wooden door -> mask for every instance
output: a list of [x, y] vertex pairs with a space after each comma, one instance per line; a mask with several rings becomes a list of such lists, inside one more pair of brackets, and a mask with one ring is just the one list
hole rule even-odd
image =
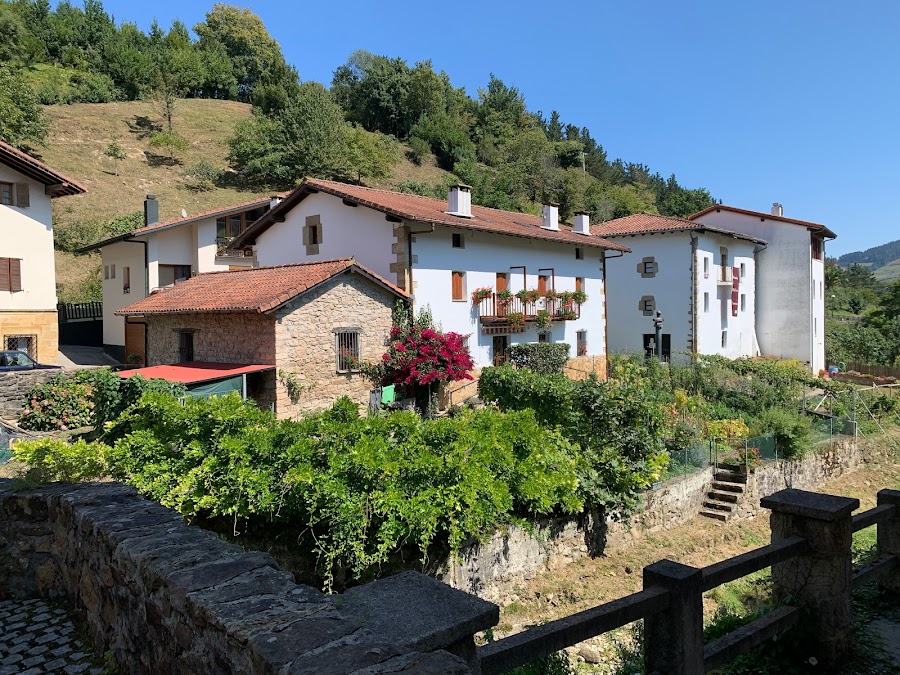
[[145, 332], [146, 326], [142, 323], [125, 323], [125, 355], [126, 363], [134, 367], [144, 367], [147, 363]]

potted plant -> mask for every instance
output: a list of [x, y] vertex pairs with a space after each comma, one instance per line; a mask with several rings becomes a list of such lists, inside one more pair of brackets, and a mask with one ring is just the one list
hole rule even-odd
[[562, 320], [574, 320], [578, 319], [576, 310], [570, 308], [566, 308], [561, 311], [558, 315]]
[[522, 289], [516, 293], [516, 297], [524, 304], [534, 304], [541, 296], [540, 292], [535, 289]]
[[552, 323], [552, 318], [550, 312], [545, 309], [542, 309], [537, 312], [535, 316], [535, 323], [538, 328], [547, 328], [551, 327]]
[[521, 312], [510, 312], [507, 316], [507, 321], [510, 326], [516, 328], [524, 327], [526, 320], [525, 314]]
[[572, 293], [572, 298], [574, 302], [580, 305], [585, 303], [588, 298], [586, 293], [582, 290], [577, 290]]
[[558, 297], [557, 292], [553, 289], [548, 289], [544, 294], [544, 298], [548, 301], [555, 301]]
[[475, 289], [472, 293], [472, 301], [474, 304], [478, 304], [484, 300], [490, 298], [493, 294], [493, 289], [489, 287], [483, 287]]

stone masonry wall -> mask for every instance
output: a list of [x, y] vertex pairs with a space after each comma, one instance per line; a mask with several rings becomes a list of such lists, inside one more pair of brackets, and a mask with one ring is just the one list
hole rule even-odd
[[67, 598], [84, 621], [99, 653], [112, 650], [123, 673], [165, 673], [273, 675], [277, 673], [412, 673], [465, 675], [474, 659], [473, 634], [497, 623], [497, 607], [416, 573], [406, 573], [354, 588], [344, 596], [327, 596], [310, 587], [298, 585], [265, 553], [247, 552], [209, 532], [187, 525], [178, 513], [138, 496], [132, 488], [114, 483], [57, 484], [26, 492], [14, 492], [10, 480], [0, 480], [0, 598], [35, 595]]
[[239, 313], [209, 313], [158, 315], [147, 315], [148, 365], [179, 363], [179, 331], [189, 330], [194, 332], [194, 360], [227, 363], [275, 364], [275, 348], [274, 317], [247, 312]]
[[47, 382], [53, 375], [66, 372], [59, 370], [40, 370], [36, 371], [29, 371], [0, 373], [0, 418], [16, 420], [24, 409], [26, 396], [32, 387]]
[[346, 395], [361, 405], [367, 405], [373, 384], [359, 373], [339, 373], [337, 368], [335, 331], [359, 330], [360, 357], [363, 361], [378, 362], [384, 353], [392, 323], [392, 307], [396, 297], [358, 274], [342, 274], [277, 312], [275, 348], [278, 367], [295, 375], [305, 386], [305, 391], [292, 401], [285, 385], [279, 381], [277, 395], [277, 410], [280, 417], [292, 417], [304, 412], [320, 410], [330, 406], [339, 396]]
[[[495, 602], [501, 601], [516, 586], [548, 570], [557, 569], [579, 559], [626, 547], [648, 533], [685, 522], [698, 515], [713, 481], [713, 469], [709, 468], [688, 475], [672, 479], [645, 493], [642, 507], [625, 521], [605, 521], [596, 514], [583, 514], [573, 518], [546, 519], [534, 522], [528, 530], [513, 524], [482, 543], [474, 542], [455, 559], [448, 561], [437, 576], [450, 586]], [[830, 447], [797, 460], [766, 463], [749, 476], [746, 495], [739, 503], [735, 517], [748, 518], [760, 513], [759, 499], [786, 488], [812, 489], [824, 482], [854, 470], [862, 463], [861, 455], [854, 438], [836, 440]]]

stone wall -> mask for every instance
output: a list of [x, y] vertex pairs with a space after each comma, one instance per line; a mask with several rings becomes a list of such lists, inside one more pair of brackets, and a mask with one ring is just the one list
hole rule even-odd
[[295, 375], [304, 386], [304, 393], [292, 400], [285, 385], [279, 381], [276, 408], [280, 417], [296, 416], [300, 413], [328, 408], [338, 397], [345, 395], [362, 405], [368, 404], [372, 383], [359, 373], [337, 371], [336, 344], [336, 330], [359, 330], [360, 359], [364, 361], [378, 362], [384, 354], [392, 322], [392, 310], [395, 296], [358, 274], [342, 274], [277, 311], [275, 348], [278, 367]]
[[607, 380], [607, 357], [604, 355], [589, 355], [585, 356], [578, 356], [570, 358], [565, 365], [564, 370], [565, 375], [573, 380], [581, 380], [586, 379], [592, 374], [596, 374], [599, 379], [603, 380]]
[[193, 344], [194, 360], [228, 363], [276, 364], [274, 316], [243, 312], [239, 313], [207, 313], [160, 315], [146, 315], [148, 351], [148, 365], [179, 363], [179, 331], [194, 331]]
[[37, 340], [35, 357], [37, 361], [50, 365], [57, 364], [59, 331], [57, 311], [53, 310], [48, 311], [0, 311], [0, 339], [5, 350], [5, 337], [9, 335], [35, 335]]
[[474, 659], [473, 634], [494, 625], [500, 619], [497, 607], [416, 573], [406, 573], [354, 588], [343, 596], [327, 596], [310, 587], [298, 585], [265, 553], [247, 552], [209, 532], [185, 524], [179, 514], [138, 496], [132, 488], [113, 483], [68, 485], [58, 484], [26, 492], [13, 492], [11, 481], [0, 479], [0, 597], [37, 595], [66, 598], [84, 621], [99, 653], [112, 651], [123, 673], [259, 674], [292, 673], [441, 673], [465, 675]]
[[[579, 559], [626, 547], [646, 534], [686, 522], [698, 514], [713, 482], [712, 467], [685, 476], [672, 479], [645, 493], [642, 506], [626, 521], [603, 520], [596, 514], [583, 514], [574, 518], [546, 519], [534, 522], [527, 530], [514, 524], [496, 533], [484, 542], [473, 542], [456, 558], [448, 561], [436, 576], [451, 586], [499, 603], [516, 586], [548, 570], [557, 569]], [[749, 477], [746, 495], [737, 506], [736, 517], [748, 519], [761, 512], [760, 499], [785, 488], [813, 489], [822, 483], [854, 470], [862, 463], [861, 453], [854, 438], [835, 440], [831, 446], [797, 460], [765, 463]]]
[[27, 395], [32, 387], [46, 382], [54, 375], [66, 372], [59, 370], [41, 370], [37, 371], [8, 372], [0, 373], [0, 418], [16, 420], [24, 409]]

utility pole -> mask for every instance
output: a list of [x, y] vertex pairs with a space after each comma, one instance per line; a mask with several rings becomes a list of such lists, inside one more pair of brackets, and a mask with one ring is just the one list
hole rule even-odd
[[656, 351], [659, 362], [663, 361], [663, 355], [661, 334], [662, 326], [664, 320], [660, 311], [656, 311], [656, 316], [653, 320], [655, 331], [655, 335]]

